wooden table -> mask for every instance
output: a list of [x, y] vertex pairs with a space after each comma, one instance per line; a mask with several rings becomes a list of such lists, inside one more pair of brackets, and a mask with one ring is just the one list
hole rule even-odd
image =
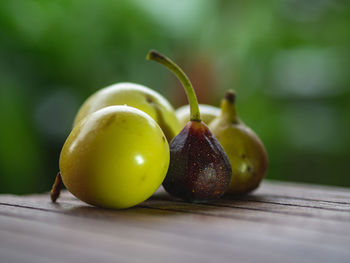
[[49, 262], [180, 262], [326, 262], [350, 262], [350, 189], [265, 181], [256, 192], [243, 198], [225, 198], [209, 204], [191, 204], [174, 200], [162, 191], [158, 191], [152, 198], [136, 207], [125, 210], [111, 210], [95, 208], [80, 202], [67, 192], [63, 193], [57, 204], [50, 203], [48, 194], [22, 196], [0, 195], [0, 263], [17, 262], [36, 263]]

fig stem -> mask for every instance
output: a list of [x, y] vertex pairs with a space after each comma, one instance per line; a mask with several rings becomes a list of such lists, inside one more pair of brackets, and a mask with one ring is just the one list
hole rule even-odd
[[226, 94], [225, 92], [225, 97], [224, 97], [229, 103], [234, 104], [236, 99], [236, 94], [234, 90], [227, 90]]
[[50, 197], [52, 202], [55, 203], [59, 196], [61, 191], [62, 183], [63, 185], [61, 174], [59, 171], [56, 177], [50, 193]]
[[185, 90], [190, 106], [190, 111], [191, 121], [200, 121], [200, 113], [197, 98], [192, 85], [188, 77], [187, 76], [179, 66], [170, 59], [169, 58], [154, 50], [150, 50], [152, 51], [149, 51], [146, 57], [147, 60], [152, 60], [157, 62], [163, 65], [176, 75], [182, 84]]
[[221, 108], [221, 116], [231, 123], [238, 123], [240, 122], [236, 109], [235, 101], [236, 99], [236, 93], [232, 90], [228, 90], [225, 95], [223, 101], [222, 99]]

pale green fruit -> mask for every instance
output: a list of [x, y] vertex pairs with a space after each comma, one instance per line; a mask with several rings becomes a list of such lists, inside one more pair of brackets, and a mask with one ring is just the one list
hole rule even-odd
[[61, 152], [59, 164], [63, 183], [70, 192], [84, 202], [97, 206], [111, 208], [125, 208], [133, 206], [149, 198], [157, 189], [165, 178], [169, 163], [169, 147], [166, 139], [159, 125], [148, 115], [138, 109], [126, 106], [111, 106], [104, 108], [89, 115], [75, 126], [66, 141]]
[[257, 188], [267, 172], [268, 160], [265, 148], [262, 142], [256, 134], [240, 120], [237, 114], [235, 104], [235, 93], [232, 91], [228, 91], [223, 100], [221, 106], [221, 115], [210, 123], [209, 127], [213, 134], [219, 141], [229, 158], [232, 168], [232, 176], [230, 186], [227, 193], [232, 194], [245, 194]]
[[125, 105], [134, 107], [146, 113], [156, 121], [162, 129], [169, 142], [180, 130], [181, 128], [177, 119], [173, 108], [167, 100], [161, 95], [155, 91], [142, 85], [131, 83], [118, 83], [97, 91], [86, 100], [81, 107], [78, 112], [74, 122], [74, 126], [88, 115], [106, 106], [119, 105]]
[[[201, 120], [208, 125], [212, 120], [220, 115], [220, 108], [215, 107], [210, 105], [203, 104], [199, 104], [199, 108], [201, 116]], [[190, 107], [189, 105], [185, 105], [180, 107], [175, 111], [176, 116], [179, 121], [181, 127], [185, 126], [188, 122], [190, 119]]]

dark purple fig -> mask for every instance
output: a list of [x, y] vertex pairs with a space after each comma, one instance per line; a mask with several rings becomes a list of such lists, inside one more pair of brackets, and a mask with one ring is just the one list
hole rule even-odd
[[218, 198], [224, 194], [229, 186], [232, 174], [231, 166], [228, 157], [220, 144], [210, 131], [208, 127], [200, 120], [200, 114], [197, 99], [191, 83], [183, 71], [171, 60], [155, 51], [150, 51], [147, 56], [147, 59], [156, 61], [162, 64], [175, 74], [179, 79], [183, 85], [189, 101], [191, 113], [191, 119], [184, 128], [170, 143], [170, 165], [165, 179], [163, 185], [167, 192], [174, 196], [188, 201], [197, 202], [202, 202]]
[[231, 176], [231, 167], [228, 159], [222, 147], [203, 122], [195, 121], [189, 121], [182, 131], [170, 142], [170, 163], [167, 175], [163, 183], [164, 188], [172, 195], [190, 201], [204, 201], [214, 199], [219, 197], [227, 191]]

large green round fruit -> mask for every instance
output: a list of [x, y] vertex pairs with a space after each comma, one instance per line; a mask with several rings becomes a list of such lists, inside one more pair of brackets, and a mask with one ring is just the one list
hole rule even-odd
[[159, 125], [149, 116], [140, 110], [126, 106], [110, 106], [90, 114], [86, 119], [75, 126], [64, 144], [60, 157], [60, 170], [63, 182], [66, 187], [71, 193], [84, 202], [97, 206], [111, 208], [125, 208], [133, 206], [149, 198], [157, 189], [165, 178], [169, 163], [169, 147], [165, 137]]
[[88, 98], [81, 107], [78, 112], [74, 122], [74, 126], [87, 116], [96, 111], [107, 106], [118, 105], [125, 105], [134, 107], [146, 113], [156, 121], [162, 129], [168, 140], [169, 141], [179, 132], [181, 127], [177, 119], [173, 108], [167, 100], [161, 95], [155, 91], [142, 85], [131, 83], [118, 83], [99, 90]]

